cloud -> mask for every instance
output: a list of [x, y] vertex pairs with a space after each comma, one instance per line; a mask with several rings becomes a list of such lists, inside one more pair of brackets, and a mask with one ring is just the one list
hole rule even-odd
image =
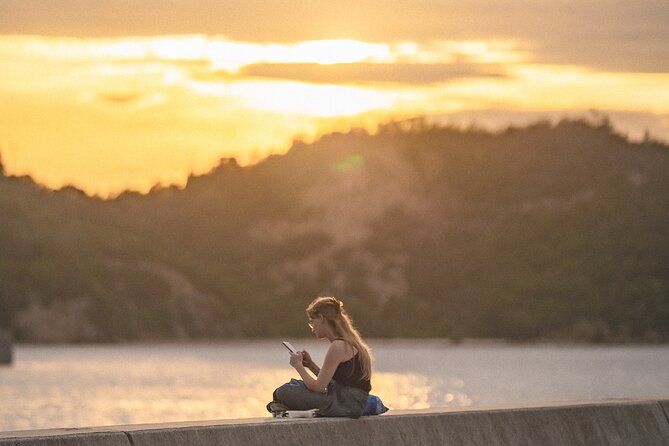
[[357, 63], [353, 64], [321, 65], [317, 64], [255, 64], [245, 67], [239, 74], [245, 77], [261, 77], [287, 79], [315, 83], [388, 83], [427, 84], [438, 83], [450, 80], [472, 77], [505, 77], [503, 68], [497, 65], [485, 64], [410, 64], [406, 63], [386, 64]]
[[284, 0], [230, 0], [226, 1], [152, 0], [66, 0], [55, 2], [51, 0], [0, 0], [0, 34], [27, 34], [53, 36], [102, 37], [201, 34], [213, 36], [225, 36], [234, 41], [265, 43], [347, 38], [371, 42], [412, 41], [423, 43], [438, 40], [481, 40], [510, 39], [529, 44], [536, 50], [537, 62], [576, 64], [603, 70], [635, 72], [665, 72], [669, 70], [669, 11], [666, 0], [646, 0], [639, 2], [624, 0], [600, 0], [595, 2], [506, 0], [502, 7], [496, 0], [430, 0], [418, 2], [394, 2], [390, 8], [386, 0], [356, 1], [294, 0], [287, 8]]

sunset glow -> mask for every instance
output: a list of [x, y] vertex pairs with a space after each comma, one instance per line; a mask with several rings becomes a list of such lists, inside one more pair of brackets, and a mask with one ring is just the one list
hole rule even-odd
[[572, 63], [547, 63], [538, 42], [505, 36], [497, 38], [475, 38], [368, 40], [347, 38], [256, 42], [209, 34], [179, 34], [127, 37], [70, 37], [0, 34], [0, 151], [7, 173], [28, 174], [53, 189], [71, 183], [91, 194], [112, 195], [128, 188], [146, 192], [155, 184], [183, 184], [190, 173], [206, 173], [222, 157], [236, 156], [241, 164], [253, 163], [272, 153], [285, 153], [295, 138], [310, 141], [326, 132], [360, 127], [369, 128], [387, 120], [423, 116], [443, 122], [466, 125], [473, 122], [489, 127], [526, 123], [542, 117], [583, 116], [594, 110], [611, 115], [620, 129], [638, 138], [647, 130], [659, 138], [669, 139], [669, 72], [618, 70]]

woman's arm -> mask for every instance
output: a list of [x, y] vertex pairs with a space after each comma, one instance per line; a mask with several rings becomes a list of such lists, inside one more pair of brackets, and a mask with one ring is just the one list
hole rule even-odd
[[317, 374], [316, 380], [307, 371], [302, 362], [302, 356], [299, 352], [291, 355], [290, 364], [297, 370], [308, 389], [316, 392], [323, 393], [327, 393], [327, 386], [332, 379], [337, 367], [346, 357], [346, 344], [342, 341], [337, 340], [332, 342], [326, 354], [323, 365]]
[[301, 351], [303, 358], [303, 365], [308, 369], [313, 372], [316, 377], [318, 375], [320, 371], [320, 367], [313, 361], [309, 353], [305, 350]]
[[310, 363], [305, 365], [305, 367], [309, 369], [315, 376], [318, 376], [320, 372], [321, 369], [313, 362]]

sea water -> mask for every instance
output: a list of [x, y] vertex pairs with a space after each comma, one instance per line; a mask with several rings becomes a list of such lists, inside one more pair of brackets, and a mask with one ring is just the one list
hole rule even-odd
[[[298, 375], [288, 364], [288, 351], [276, 340], [209, 343], [46, 346], [17, 345], [13, 365], [0, 367], [0, 431], [61, 427], [102, 426], [106, 425], [258, 417], [268, 417], [265, 406], [271, 399], [272, 389]], [[386, 405], [394, 410], [439, 407], [465, 407], [506, 404], [536, 404], [565, 401], [600, 400], [622, 398], [669, 398], [669, 346], [630, 346], [481, 343], [454, 344], [445, 340], [370, 340], [374, 356], [373, 393], [381, 397]], [[297, 348], [309, 350], [316, 362], [321, 363], [327, 346], [325, 341], [290, 339]]]

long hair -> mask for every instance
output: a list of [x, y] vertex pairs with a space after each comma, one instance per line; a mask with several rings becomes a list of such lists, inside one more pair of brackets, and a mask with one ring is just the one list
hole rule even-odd
[[358, 353], [362, 370], [362, 379], [371, 379], [372, 369], [372, 361], [371, 350], [368, 345], [364, 342], [358, 331], [355, 327], [351, 318], [344, 308], [343, 302], [333, 297], [318, 297], [311, 302], [306, 311], [309, 318], [313, 319], [318, 315], [322, 315], [327, 322], [334, 330], [336, 335], [354, 347]]

